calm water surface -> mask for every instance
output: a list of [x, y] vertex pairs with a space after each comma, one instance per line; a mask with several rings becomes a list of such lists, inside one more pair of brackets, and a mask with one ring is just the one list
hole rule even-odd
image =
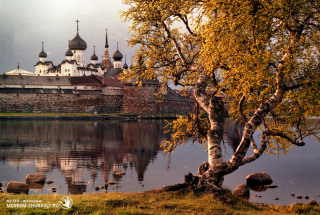
[[[34, 187], [30, 190], [28, 194], [49, 194], [51, 186], [57, 187], [57, 194], [77, 194], [102, 192], [93, 190], [97, 186], [102, 186], [109, 181], [113, 181], [117, 184], [108, 187], [108, 192], [131, 192], [144, 191], [183, 182], [185, 174], [189, 172], [196, 174], [198, 166], [207, 159], [206, 151], [201, 145], [188, 142], [182, 147], [177, 148], [168, 165], [169, 160], [168, 156], [164, 155], [160, 145], [170, 137], [162, 132], [166, 123], [161, 120], [131, 122], [107, 121], [18, 121], [2, 120], [0, 124], [0, 182], [7, 183], [11, 181], [25, 181], [25, 175], [33, 173], [45, 173], [48, 179], [53, 180], [54, 184]], [[226, 176], [224, 186], [232, 190], [238, 185], [245, 182], [245, 177], [250, 174], [263, 171], [270, 174], [278, 188], [260, 192], [251, 191], [250, 201], [275, 204], [288, 204], [299, 201], [304, 202], [314, 199], [320, 202], [320, 169], [319, 165], [320, 157], [320, 144], [313, 139], [308, 139], [306, 147], [294, 147], [287, 156], [264, 155], [256, 161], [240, 168], [233, 174]], [[228, 158], [239, 141], [243, 127], [232, 123], [226, 123], [226, 130], [224, 152]], [[291, 194], [310, 196], [309, 200], [304, 199], [300, 200], [293, 198]], [[120, 171], [124, 173], [123, 177], [113, 174]], [[281, 200], [274, 200], [277, 196]], [[255, 138], [260, 138], [258, 133]]]

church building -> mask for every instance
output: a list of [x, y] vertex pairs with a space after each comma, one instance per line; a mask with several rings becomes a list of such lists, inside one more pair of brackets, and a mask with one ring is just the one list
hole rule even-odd
[[[42, 41], [42, 49], [39, 55], [39, 60], [35, 66], [35, 75], [38, 76], [88, 76], [92, 75], [101, 76], [112, 76], [120, 74], [122, 71], [122, 60], [123, 56], [118, 49], [118, 43], [117, 45], [117, 49], [113, 56], [114, 63], [111, 62], [109, 52], [109, 47], [107, 33], [106, 34], [105, 52], [101, 63], [98, 63], [98, 58], [95, 52], [95, 45], [94, 48], [94, 52], [91, 58], [91, 62], [88, 64], [86, 64], [84, 54], [87, 48], [87, 43], [80, 37], [79, 32], [79, 22], [77, 19], [77, 32], [75, 37], [70, 41], [69, 40], [68, 49], [65, 54], [65, 59], [59, 65], [55, 66], [52, 61], [48, 61], [46, 52], [44, 50], [44, 44]], [[128, 68], [125, 62], [124, 67]]]
[[[183, 97], [168, 87], [165, 93], [160, 97], [154, 96], [159, 93], [162, 84], [157, 79], [151, 80], [143, 80], [142, 86], [136, 84], [137, 79], [127, 80], [127, 83], [121, 83], [117, 76], [124, 70], [129, 68], [126, 62], [126, 55], [124, 64], [122, 64], [123, 55], [120, 51], [117, 42], [117, 49], [112, 56], [113, 62], [110, 60], [108, 38], [107, 31], [106, 33], [105, 50], [103, 58], [100, 63], [94, 46], [91, 62], [87, 64], [85, 60], [85, 52], [87, 48], [87, 43], [80, 37], [79, 30], [79, 21], [77, 21], [77, 30], [76, 35], [68, 44], [68, 49], [65, 54], [65, 59], [58, 65], [54, 65], [52, 61], [47, 60], [48, 56], [42, 42], [42, 49], [39, 55], [39, 60], [35, 66], [35, 74], [21, 69], [18, 63], [18, 68], [0, 76], [0, 112], [52, 112], [65, 113], [76, 112], [81, 113], [90, 110], [96, 110], [102, 113], [188, 113], [193, 110], [194, 101], [192, 99]], [[138, 61], [140, 70], [144, 70], [143, 59]]]

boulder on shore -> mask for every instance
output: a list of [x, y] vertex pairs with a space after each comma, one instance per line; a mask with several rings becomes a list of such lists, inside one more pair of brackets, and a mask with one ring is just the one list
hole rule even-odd
[[22, 182], [12, 181], [8, 183], [7, 188], [7, 193], [24, 194], [28, 194], [29, 190], [28, 184]]
[[264, 191], [269, 187], [265, 185], [271, 185], [273, 181], [271, 177], [267, 173], [263, 172], [258, 172], [260, 173], [255, 173], [250, 175], [246, 177], [246, 183], [249, 188], [256, 191]]
[[44, 185], [43, 183], [27, 183], [30, 190], [38, 190], [43, 189]]
[[319, 205], [316, 200], [312, 200], [307, 203], [307, 204], [311, 206], [319, 206]]
[[50, 180], [46, 180], [45, 183], [47, 184], [51, 184], [55, 182], [51, 180]]
[[233, 196], [234, 195], [244, 199], [248, 200], [250, 196], [250, 191], [248, 186], [244, 184], [241, 184], [237, 186], [233, 192]]
[[46, 179], [46, 175], [42, 174], [30, 174], [26, 176], [26, 183], [42, 183], [44, 184]]

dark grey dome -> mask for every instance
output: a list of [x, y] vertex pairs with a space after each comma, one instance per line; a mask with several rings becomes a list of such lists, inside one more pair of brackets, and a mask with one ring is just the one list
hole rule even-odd
[[129, 68], [132, 69], [133, 69], [133, 65], [131, 64]]
[[98, 60], [98, 58], [95, 53], [91, 56], [91, 60], [96, 60], [94, 61]]
[[124, 69], [128, 69], [128, 65], [125, 63], [123, 66]]
[[73, 52], [69, 49], [65, 54], [67, 56], [71, 56], [72, 57], [73, 56]]
[[78, 33], [77, 34], [69, 43], [69, 49], [72, 50], [86, 50], [87, 46], [87, 43], [80, 37]]
[[113, 55], [114, 62], [115, 61], [121, 61], [123, 57], [123, 56], [119, 50], [117, 50]]
[[47, 55], [43, 50], [39, 53], [39, 57], [42, 58], [46, 58], [47, 56]]

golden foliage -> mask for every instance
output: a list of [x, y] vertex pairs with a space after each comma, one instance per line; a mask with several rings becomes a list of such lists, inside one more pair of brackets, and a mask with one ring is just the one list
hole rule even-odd
[[[133, 46], [138, 45], [135, 61], [135, 67], [123, 75], [123, 79], [127, 79], [139, 77], [140, 80], [158, 77], [165, 86], [171, 83], [179, 85], [185, 89], [194, 89], [201, 74], [205, 72], [209, 78], [206, 90], [208, 97], [212, 96], [212, 92], [217, 92], [217, 95], [223, 95], [229, 106], [228, 115], [237, 120], [243, 120], [238, 105], [241, 97], [245, 96], [243, 107], [243, 114], [249, 118], [259, 106], [274, 95], [277, 85], [277, 76], [282, 65], [281, 72], [284, 76], [285, 82], [285, 94], [279, 106], [270, 113], [270, 119], [264, 121], [261, 129], [283, 134], [283, 136], [274, 136], [269, 144], [269, 152], [280, 149], [286, 152], [291, 146], [289, 139], [302, 142], [304, 137], [317, 134], [317, 128], [309, 126], [307, 118], [313, 116], [319, 116], [320, 99], [319, 95], [320, 89], [320, 1], [292, 0], [269, 1], [263, 0], [229, 0], [221, 1], [211, 0], [207, 1], [197, 0], [122, 0], [131, 7], [122, 13], [124, 20], [131, 22], [131, 38], [128, 43]], [[192, 121], [190, 117], [182, 117], [172, 124], [172, 140], [166, 143], [167, 151], [172, 151], [176, 145], [182, 144], [185, 140], [185, 136], [194, 136], [204, 143], [203, 137], [198, 138], [196, 131], [192, 130]], [[144, 58], [144, 70], [139, 69], [138, 58]], [[289, 60], [282, 62], [282, 58], [286, 53], [290, 54]]]

